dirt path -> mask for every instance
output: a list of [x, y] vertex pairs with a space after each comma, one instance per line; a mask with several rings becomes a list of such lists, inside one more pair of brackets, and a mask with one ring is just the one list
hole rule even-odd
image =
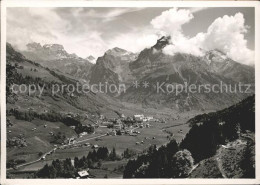
[[164, 127], [163, 126], [161, 130], [169, 128], [181, 126], [186, 124], [188, 123], [180, 123], [182, 124], [173, 125]]
[[[55, 148], [51, 150], [50, 151], [45, 153], [39, 158], [33, 161], [29, 162], [19, 165], [16, 166], [17, 169], [24, 166], [30, 165], [37, 162], [41, 161], [41, 159], [47, 155], [47, 154], [52, 152]], [[6, 171], [13, 170], [13, 168], [9, 168], [7, 169], [6, 170]]]
[[190, 171], [188, 175], [188, 176], [199, 166], [199, 162], [197, 165], [196, 163]]
[[221, 173], [223, 178], [228, 178], [226, 175], [222, 166], [222, 162], [220, 158], [220, 157], [222, 150], [222, 149], [226, 149], [221, 145], [221, 148], [217, 151], [217, 155], [215, 156], [215, 160], [216, 159], [219, 170]]
[[87, 141], [98, 138], [100, 138], [108, 135], [106, 134], [102, 134], [104, 135], [101, 135], [89, 138], [77, 141], [77, 142], [71, 144], [65, 145], [62, 146], [68, 146], [73, 145]]

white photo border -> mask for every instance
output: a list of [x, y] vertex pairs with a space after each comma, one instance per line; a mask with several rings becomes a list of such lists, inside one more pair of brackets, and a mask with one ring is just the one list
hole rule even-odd
[[6, 51], [6, 9], [9, 7], [254, 7], [255, 9], [255, 86], [256, 84], [255, 93], [255, 102], [256, 104], [255, 109], [256, 123], [259, 123], [260, 119], [260, 97], [256, 94], [260, 94], [260, 38], [260, 1], [83, 1], [61, 0], [46, 1], [40, 0], [34, 1], [12, 0], [1, 1], [1, 77], [1, 150], [1, 180], [0, 184], [9, 185], [36, 185], [34, 184], [41, 185], [46, 184], [50, 185], [55, 184], [70, 185], [74, 184], [81, 185], [81, 184], [96, 185], [101, 184], [112, 185], [123, 184], [127, 185], [133, 184], [137, 185], [146, 184], [154, 185], [152, 184], [197, 184], [260, 184], [260, 144], [256, 141], [260, 141], [260, 124], [255, 125], [256, 130], [255, 134], [256, 148], [256, 154], [255, 158], [256, 164], [256, 175], [255, 179], [84, 179], [10, 179], [6, 179], [6, 104]]

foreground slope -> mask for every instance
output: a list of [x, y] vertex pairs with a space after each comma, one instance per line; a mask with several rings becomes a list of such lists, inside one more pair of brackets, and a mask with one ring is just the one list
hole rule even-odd
[[[147, 152], [134, 159], [129, 160], [124, 171], [124, 178], [210, 178], [255, 178], [255, 140], [254, 127], [250, 127], [255, 124], [255, 99], [253, 95], [240, 102], [232, 106], [221, 111], [197, 116], [191, 119], [188, 123], [192, 123], [192, 127], [186, 135], [184, 139], [178, 145], [175, 140], [173, 140], [167, 144], [161, 147], [151, 146]], [[223, 112], [228, 112], [228, 114], [223, 114]], [[238, 118], [234, 117], [236, 114]]]

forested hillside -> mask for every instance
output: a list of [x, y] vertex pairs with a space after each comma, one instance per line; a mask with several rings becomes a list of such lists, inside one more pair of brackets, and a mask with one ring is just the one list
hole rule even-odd
[[[238, 138], [243, 137], [250, 137], [243, 134], [254, 133], [255, 127], [255, 95], [249, 97], [237, 104], [223, 110], [212, 113], [199, 115], [187, 121], [191, 124], [191, 129], [179, 145], [173, 140], [168, 144], [159, 148], [155, 146], [151, 146], [145, 154], [139, 156], [135, 159], [129, 161], [125, 168], [124, 174], [124, 178], [183, 178], [188, 177], [193, 170], [197, 167], [199, 162], [206, 159], [209, 160], [200, 165], [203, 170], [198, 171], [196, 177], [205, 177], [202, 171], [208, 170], [207, 175], [208, 178], [221, 177], [221, 173], [215, 163], [215, 159], [211, 158], [212, 156], [216, 155], [218, 160], [222, 160], [228, 162], [233, 161], [238, 163], [232, 164], [241, 168], [239, 175], [246, 178], [254, 176], [254, 168], [252, 164], [254, 164], [254, 150], [252, 138], [244, 143]], [[224, 155], [216, 154], [216, 152], [220, 153], [223, 145], [228, 144], [222, 151]], [[209, 163], [213, 165], [210, 169], [207, 168]], [[239, 153], [236, 153], [236, 147], [239, 147]], [[231, 150], [234, 150], [233, 155], [229, 155]], [[239, 160], [235, 159], [237, 154], [240, 158]], [[224, 168], [231, 168], [227, 164]], [[230, 174], [231, 178], [235, 174]], [[223, 150], [228, 147], [227, 151]]]

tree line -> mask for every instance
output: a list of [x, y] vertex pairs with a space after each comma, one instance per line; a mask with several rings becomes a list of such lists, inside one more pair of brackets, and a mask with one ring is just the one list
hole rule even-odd
[[51, 164], [50, 165], [46, 164], [43, 168], [39, 170], [35, 173], [35, 177], [38, 178], [74, 178], [77, 176], [77, 172], [81, 170], [85, 170], [88, 168], [92, 169], [96, 168], [100, 168], [102, 164], [102, 161], [110, 160], [112, 161], [121, 159], [114, 147], [110, 153], [107, 147], [100, 147], [96, 150], [94, 149], [87, 154], [89, 155], [85, 156], [81, 157], [82, 158], [76, 157], [74, 158], [74, 162], [73, 164], [71, 158], [68, 158], [64, 160], [58, 160], [60, 159], [53, 160]]
[[197, 116], [189, 121], [192, 126], [190, 130], [186, 135], [184, 139], [180, 144], [180, 148], [187, 149], [191, 152], [196, 163], [211, 156], [215, 155], [217, 149], [219, 145], [224, 144], [230, 141], [233, 141], [239, 137], [240, 133], [246, 132], [246, 130], [255, 131], [255, 96], [253, 95], [238, 103], [230, 107], [223, 110], [212, 113]]
[[[246, 132], [246, 130], [255, 131], [255, 96], [253, 95], [240, 102], [237, 104], [223, 110], [212, 113], [200, 115], [193, 118], [189, 121], [191, 128], [179, 145], [177, 144], [175, 140], [171, 140], [168, 144], [157, 149], [157, 146], [151, 146], [147, 153], [140, 155], [135, 159], [129, 160], [125, 168], [123, 178], [183, 178], [188, 177], [194, 162], [197, 163], [204, 159], [211, 157], [216, 154], [216, 152], [220, 144], [224, 144], [230, 141], [232, 141], [238, 138], [241, 132]], [[245, 177], [252, 177], [254, 173], [252, 158], [252, 150], [248, 146], [243, 154], [242, 167], [244, 169]]]
[[193, 164], [193, 159], [190, 152], [187, 150], [180, 150], [179, 146], [175, 140], [171, 140], [166, 146], [162, 146], [158, 148], [154, 145], [149, 147], [147, 153], [140, 155], [135, 159], [129, 160], [126, 166], [123, 174], [123, 178], [183, 178], [187, 176], [192, 168]]

